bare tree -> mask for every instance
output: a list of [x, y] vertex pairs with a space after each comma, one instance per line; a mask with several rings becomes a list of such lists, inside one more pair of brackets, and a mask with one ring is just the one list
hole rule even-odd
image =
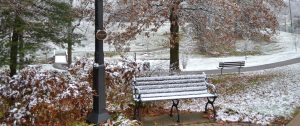
[[[179, 50], [179, 29], [181, 25], [190, 23], [194, 24], [193, 31], [194, 38], [202, 42], [203, 50], [207, 50], [207, 43], [215, 41], [223, 43], [223, 45], [232, 40], [235, 34], [235, 30], [239, 34], [249, 33], [250, 36], [260, 33], [260, 30], [264, 30], [271, 34], [277, 25], [277, 21], [274, 15], [276, 8], [283, 5], [283, 0], [255, 0], [251, 1], [247, 0], [213, 0], [209, 1], [205, 0], [118, 0], [114, 1], [107, 1], [106, 6], [107, 17], [106, 28], [118, 26], [121, 30], [113, 31], [109, 31], [108, 42], [121, 47], [128, 41], [135, 38], [136, 35], [144, 31], [148, 31], [156, 32], [164, 23], [170, 23], [170, 36], [169, 40], [170, 46], [170, 70], [179, 70], [179, 60], [178, 56]], [[149, 32], [146, 33], [147, 36]]]
[[72, 11], [69, 16], [70, 19], [67, 25], [67, 33], [66, 37], [67, 49], [68, 58], [67, 61], [69, 66], [72, 62], [72, 51], [73, 47], [72, 46], [77, 43], [80, 43], [80, 39], [84, 38], [82, 37], [84, 36], [80, 34], [75, 32], [75, 30], [79, 27], [83, 20], [89, 20], [91, 15], [90, 14], [93, 10], [88, 6], [93, 3], [92, 1], [88, 0], [76, 0], [77, 5], [74, 5], [75, 0], [69, 0], [68, 3], [72, 8], [73, 9], [69, 11]]

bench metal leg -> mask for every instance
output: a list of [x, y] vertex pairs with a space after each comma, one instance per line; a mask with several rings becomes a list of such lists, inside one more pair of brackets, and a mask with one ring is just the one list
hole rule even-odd
[[134, 119], [139, 120], [140, 122], [141, 118], [140, 111], [140, 107], [142, 102], [140, 101], [135, 101], [134, 115]]
[[213, 100], [209, 100], [211, 99], [207, 98], [208, 101], [205, 106], [205, 113], [207, 113], [208, 108], [207, 110], [208, 104], [212, 104], [211, 105], [213, 109], [214, 115], [214, 119], [216, 116], [216, 112], [215, 108], [213, 104], [214, 104], [215, 100], [217, 97], [213, 97]]
[[223, 68], [221, 68], [221, 74], [222, 76], [222, 72]]
[[170, 111], [170, 115], [172, 118], [173, 114], [173, 107], [175, 107], [177, 112], [177, 122], [180, 122], [179, 111], [178, 107], [179, 101], [180, 100], [172, 100], [173, 103]]

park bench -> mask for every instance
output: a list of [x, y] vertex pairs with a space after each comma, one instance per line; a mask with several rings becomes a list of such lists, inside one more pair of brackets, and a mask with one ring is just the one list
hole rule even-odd
[[240, 69], [244, 66], [245, 66], [245, 61], [236, 61], [234, 62], [219, 62], [219, 67], [221, 70], [221, 75], [223, 73], [223, 69], [227, 67], [232, 67], [230, 68], [234, 67], [238, 67], [238, 69], [239, 71], [238, 71], [240, 75]]
[[208, 101], [205, 106], [205, 112], [207, 112], [207, 107], [209, 103], [213, 107], [214, 117], [216, 116], [216, 112], [214, 106], [214, 102], [217, 97], [216, 90], [214, 85], [207, 82], [207, 78], [204, 73], [197, 75], [182, 75], [170, 76], [148, 77], [144, 77], [134, 78], [133, 83], [133, 98], [135, 102], [134, 115], [135, 119], [141, 120], [140, 107], [143, 102], [159, 101], [166, 100], [172, 100], [173, 103], [171, 107], [170, 114], [171, 118], [173, 115], [173, 108], [177, 109], [177, 122], [180, 122], [178, 106], [179, 100], [183, 99], [202, 98], [207, 98]]

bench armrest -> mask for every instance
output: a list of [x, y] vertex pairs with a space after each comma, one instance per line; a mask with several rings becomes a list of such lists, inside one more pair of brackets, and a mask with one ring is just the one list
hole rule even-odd
[[133, 93], [136, 94], [140, 94], [140, 89], [134, 86], [133, 89]]
[[136, 87], [136, 80], [134, 75], [132, 82], [133, 98], [136, 99], [140, 99], [140, 89]]
[[217, 90], [216, 92], [216, 87], [212, 84], [208, 83], [206, 84], [209, 92], [213, 94], [216, 94]]
[[133, 95], [134, 99], [140, 99], [140, 95], [142, 95], [140, 93], [140, 89], [134, 86], [133, 87]]

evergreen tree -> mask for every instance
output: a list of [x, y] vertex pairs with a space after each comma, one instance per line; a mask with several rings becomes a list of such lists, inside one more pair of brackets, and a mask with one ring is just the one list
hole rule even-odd
[[64, 41], [64, 34], [60, 31], [65, 31], [64, 27], [70, 20], [69, 16], [70, 14], [71, 7], [69, 4], [62, 2], [58, 0], [0, 0], [1, 9], [0, 7], [1, 18], [0, 36], [1, 46], [1, 52], [0, 60], [5, 62], [3, 64], [9, 64], [10, 68], [10, 75], [12, 76], [17, 73], [17, 68], [20, 67], [31, 59], [27, 57], [41, 47], [44, 46], [45, 42], [51, 41], [60, 43]]

